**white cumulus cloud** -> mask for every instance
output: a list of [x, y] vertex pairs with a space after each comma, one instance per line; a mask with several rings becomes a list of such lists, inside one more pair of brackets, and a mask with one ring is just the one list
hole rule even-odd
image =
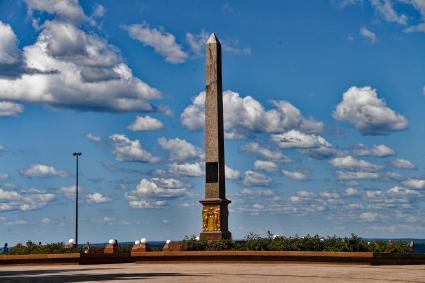
[[86, 199], [87, 203], [102, 203], [106, 202], [111, 201], [111, 199], [105, 195], [97, 192], [89, 194], [86, 195]]
[[374, 164], [364, 160], [360, 160], [353, 157], [349, 155], [346, 155], [348, 156], [334, 158], [329, 161], [333, 166], [338, 168], [353, 169], [357, 169], [363, 171], [376, 171], [382, 168], [381, 166]]
[[[323, 128], [323, 123], [315, 121], [314, 119], [304, 117], [299, 109], [286, 101], [272, 101], [274, 109], [266, 110], [262, 104], [250, 96], [242, 97], [237, 93], [229, 90], [223, 93], [223, 109], [225, 137], [231, 139], [242, 138], [255, 133], [275, 133], [285, 131], [292, 129], [300, 129], [307, 132], [320, 132]], [[192, 104], [185, 108], [181, 116], [181, 123], [190, 130], [196, 130], [204, 127], [205, 112], [205, 93], [204, 91], [192, 100]]]
[[413, 163], [406, 159], [393, 159], [395, 160], [391, 161], [391, 165], [396, 168], [405, 169], [414, 169], [417, 167]]
[[307, 175], [304, 173], [300, 171], [294, 171], [282, 170], [282, 174], [287, 177], [294, 180], [301, 181], [305, 180], [307, 179]]
[[183, 183], [176, 179], [172, 178], [152, 178], [150, 179], [142, 179], [137, 185], [134, 190], [125, 193], [124, 195], [128, 202], [131, 207], [136, 208], [157, 208], [165, 206], [167, 202], [163, 198], [174, 198], [184, 196], [188, 194], [187, 188], [185, 187]]
[[124, 135], [120, 134], [114, 134], [109, 137], [112, 143], [114, 148], [113, 152], [117, 161], [122, 161], [137, 162], [154, 163], [159, 161], [159, 158], [153, 156], [148, 151], [144, 150], [139, 140], [132, 140]]
[[240, 178], [240, 172], [237, 170], [233, 169], [230, 167], [226, 165], [225, 166], [225, 175], [226, 179], [235, 180]]
[[279, 147], [284, 148], [298, 148], [302, 149], [313, 148], [327, 147], [331, 147], [331, 144], [322, 137], [317, 135], [311, 134], [307, 134], [297, 130], [290, 130], [290, 131], [278, 134], [271, 135], [271, 140], [275, 142]]
[[[408, 9], [415, 11], [419, 14], [419, 21], [417, 24], [413, 24], [406, 28], [404, 31], [408, 33], [411, 32], [425, 32], [425, 2], [422, 0], [369, 0], [370, 3], [380, 17], [386, 21], [399, 24], [403, 26], [407, 25], [409, 20], [411, 20], [415, 17], [410, 17], [403, 13]], [[362, 0], [341, 0], [341, 8], [349, 4], [362, 4], [365, 2]]]
[[129, 205], [134, 208], [138, 209], [155, 208], [159, 208], [163, 207], [168, 203], [164, 200], [131, 200], [130, 202], [129, 200]]
[[0, 199], [3, 200], [19, 200], [21, 199], [21, 195], [18, 192], [14, 191], [8, 191], [1, 189], [0, 190]]
[[[369, 0], [372, 5], [376, 10], [386, 21], [390, 22], [394, 22], [399, 24], [404, 25], [407, 23], [407, 17], [403, 14], [399, 14], [394, 8], [391, 0]], [[421, 1], [423, 0], [419, 0], [417, 1]], [[410, 1], [405, 1], [408, 2]]]
[[251, 142], [242, 146], [241, 149], [244, 152], [250, 153], [264, 158], [269, 159], [276, 161], [291, 162], [292, 160], [281, 152], [282, 151], [276, 150], [271, 150], [267, 148], [262, 146], [259, 144], [255, 142]]
[[259, 197], [265, 197], [270, 198], [275, 196], [275, 194], [273, 190], [269, 189], [262, 189], [254, 190], [246, 188], [244, 188], [241, 192], [240, 194], [243, 196], [258, 198]]
[[0, 21], [0, 36], [1, 40], [0, 45], [0, 66], [10, 65], [16, 63], [20, 60], [20, 52], [18, 48], [18, 40], [15, 34], [10, 25], [4, 23]]
[[51, 177], [55, 176], [60, 177], [67, 177], [68, 173], [65, 171], [57, 169], [55, 167], [42, 164], [32, 164], [30, 167], [20, 170], [20, 173], [25, 176], [30, 177]]
[[358, 195], [358, 190], [354, 188], [348, 188], [345, 190], [345, 194], [348, 196], [353, 196]]
[[373, 212], [364, 212], [360, 214], [360, 219], [368, 222], [372, 222], [374, 221], [378, 218], [378, 214]]
[[361, 35], [366, 38], [373, 44], [377, 42], [377, 38], [376, 34], [365, 27], [362, 27], [360, 30], [360, 35]]
[[92, 14], [93, 17], [103, 17], [105, 13], [105, 9], [103, 5], [97, 4], [96, 4], [95, 8]]
[[410, 195], [419, 196], [420, 194], [418, 191], [404, 188], [396, 186], [391, 188], [387, 191], [387, 193], [399, 196], [403, 196]]
[[176, 175], [180, 175], [192, 177], [198, 177], [203, 175], [204, 173], [203, 169], [200, 162], [195, 162], [197, 163], [185, 163], [181, 164], [173, 163], [170, 166], [170, 171]]
[[[66, 197], [70, 199], [75, 199], [76, 195], [76, 187], [75, 185], [72, 185], [68, 186], [60, 187], [57, 191], [62, 194]], [[79, 187], [79, 191], [83, 190], [81, 189], [83, 188]]]
[[393, 155], [395, 155], [395, 150], [383, 144], [375, 145], [371, 148], [369, 148], [362, 144], [357, 144], [359, 145], [356, 145], [353, 151], [354, 154], [358, 156], [368, 156], [385, 157]]
[[247, 170], [244, 175], [244, 177], [243, 184], [246, 186], [252, 186], [250, 185], [257, 186], [267, 186], [271, 185], [272, 181], [273, 180], [265, 175], [265, 174], [250, 170]]
[[54, 222], [49, 218], [46, 217], [46, 218], [41, 219], [40, 222], [41, 225], [48, 225]]
[[25, 192], [20, 193], [16, 191], [10, 191], [0, 188], [0, 211], [16, 210], [27, 211], [35, 210], [46, 206], [55, 199], [55, 195], [51, 193], [46, 193], [36, 190], [32, 190]]
[[254, 168], [258, 170], [262, 170], [270, 172], [275, 172], [278, 170], [278, 166], [272, 161], [260, 160], [256, 160], [254, 164]]
[[404, 185], [414, 189], [425, 189], [425, 179], [419, 179], [411, 178], [413, 179], [408, 179], [402, 182]]
[[404, 159], [396, 159], [392, 161], [391, 160], [391, 165], [396, 168], [405, 169], [415, 169], [416, 167], [413, 163], [408, 160]]
[[85, 136], [85, 138], [96, 143], [100, 143], [102, 142], [102, 138], [99, 136], [89, 132], [90, 133], [86, 133]]
[[127, 127], [129, 129], [133, 131], [147, 131], [158, 130], [163, 128], [163, 125], [161, 121], [155, 118], [148, 116], [137, 116], [136, 120], [131, 124]]
[[0, 117], [15, 116], [23, 111], [23, 109], [22, 105], [16, 103], [5, 101], [0, 101]]
[[412, 26], [411, 26], [405, 29], [406, 34], [407, 33], [418, 32], [425, 32], [425, 22], [422, 22], [416, 25]]
[[80, 5], [79, 6], [78, 0], [25, 0], [26, 3], [30, 12], [34, 10], [38, 11], [45, 12], [52, 14], [55, 14], [64, 19], [74, 21], [83, 21], [88, 19]]
[[201, 56], [204, 52], [206, 43], [210, 35], [205, 31], [203, 29], [199, 34], [187, 33], [186, 34], [186, 40], [190, 47], [193, 53], [197, 56]]
[[353, 86], [346, 91], [343, 95], [343, 100], [337, 106], [333, 114], [333, 117], [338, 120], [344, 121], [354, 125], [355, 128], [365, 135], [370, 135], [387, 134], [394, 131], [405, 129], [408, 125], [407, 119], [387, 106], [385, 101], [378, 97], [376, 90], [368, 86], [359, 88], [360, 87]]
[[169, 151], [171, 161], [175, 161], [179, 162], [184, 161], [190, 159], [197, 159], [201, 158], [203, 154], [201, 149], [197, 147], [185, 140], [179, 138], [169, 139], [162, 137], [158, 139], [159, 145], [165, 150]]
[[51, 20], [44, 23], [35, 43], [24, 47], [21, 56], [16, 57], [16, 52], [9, 48], [0, 52], [9, 54], [7, 61], [14, 63], [6, 71], [6, 76], [0, 77], [0, 99], [7, 101], [22, 101], [30, 103], [41, 103], [56, 107], [61, 107], [82, 110], [121, 112], [148, 111], [154, 110], [150, 100], [161, 98], [160, 92], [133, 76], [131, 69], [124, 63], [117, 48], [111, 45], [94, 33], [87, 33], [72, 23], [58, 20]]
[[337, 171], [336, 174], [338, 180], [346, 181], [347, 180], [358, 180], [371, 179], [375, 179], [379, 178], [379, 174], [375, 172], [354, 171]]
[[170, 33], [166, 32], [162, 29], [150, 28], [147, 24], [135, 24], [123, 27], [127, 30], [130, 37], [141, 42], [146, 45], [152, 47], [155, 51], [157, 53], [164, 57], [167, 62], [174, 64], [182, 63], [187, 59], [188, 55], [183, 51], [181, 46], [177, 43], [174, 35]]

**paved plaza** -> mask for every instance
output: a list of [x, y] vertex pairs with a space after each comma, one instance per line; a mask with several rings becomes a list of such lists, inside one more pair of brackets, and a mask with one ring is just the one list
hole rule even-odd
[[4, 283], [9, 282], [92, 282], [96, 281], [109, 282], [123, 281], [128, 282], [257, 282], [265, 283], [270, 282], [425, 282], [425, 266], [383, 266], [320, 264], [256, 263], [186, 263], [140, 264], [129, 264], [95, 265], [74, 265], [0, 266], [0, 282]]

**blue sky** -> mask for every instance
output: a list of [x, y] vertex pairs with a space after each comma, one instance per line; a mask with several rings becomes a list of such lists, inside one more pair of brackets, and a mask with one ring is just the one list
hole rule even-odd
[[153, 240], [177, 239], [200, 232], [204, 171], [203, 103], [205, 78], [204, 45], [211, 32], [216, 32], [223, 46], [223, 74], [227, 196], [231, 200], [229, 226], [234, 238], [242, 238], [249, 232], [291, 235], [299, 234], [344, 235], [355, 233], [365, 237], [425, 237], [425, 178], [423, 108], [425, 97], [425, 1], [420, 0], [267, 1], [103, 1], [0, 0], [0, 241], [13, 243], [27, 241], [66, 241], [74, 236], [75, 151], [81, 151], [80, 173], [80, 241], [102, 242], [114, 237], [121, 241], [131, 241], [144, 237]]

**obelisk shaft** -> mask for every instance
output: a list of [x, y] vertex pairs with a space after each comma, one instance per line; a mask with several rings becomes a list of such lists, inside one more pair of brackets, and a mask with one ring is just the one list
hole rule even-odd
[[221, 59], [221, 45], [215, 34], [212, 34], [206, 44], [206, 87], [205, 110], [205, 166], [206, 170], [205, 187], [205, 199], [200, 201], [203, 205], [202, 220], [203, 218], [203, 231], [200, 238], [211, 240], [218, 239], [227, 239], [231, 237], [228, 231], [228, 201], [225, 195], [225, 171], [224, 148], [223, 109], [222, 86]]
[[[222, 91], [221, 56], [221, 44], [213, 33], [207, 43], [206, 52], [206, 87], [205, 110], [205, 154], [206, 168], [206, 174], [208, 175], [206, 179], [206, 198], [225, 198], [225, 179], [224, 156], [223, 112]], [[217, 178], [215, 178], [216, 164], [217, 162]]]

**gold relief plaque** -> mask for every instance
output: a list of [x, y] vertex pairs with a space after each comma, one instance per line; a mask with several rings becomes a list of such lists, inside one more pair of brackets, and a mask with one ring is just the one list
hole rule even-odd
[[220, 206], [218, 205], [204, 205], [203, 208], [202, 212], [203, 224], [203, 232], [209, 232], [220, 231]]

